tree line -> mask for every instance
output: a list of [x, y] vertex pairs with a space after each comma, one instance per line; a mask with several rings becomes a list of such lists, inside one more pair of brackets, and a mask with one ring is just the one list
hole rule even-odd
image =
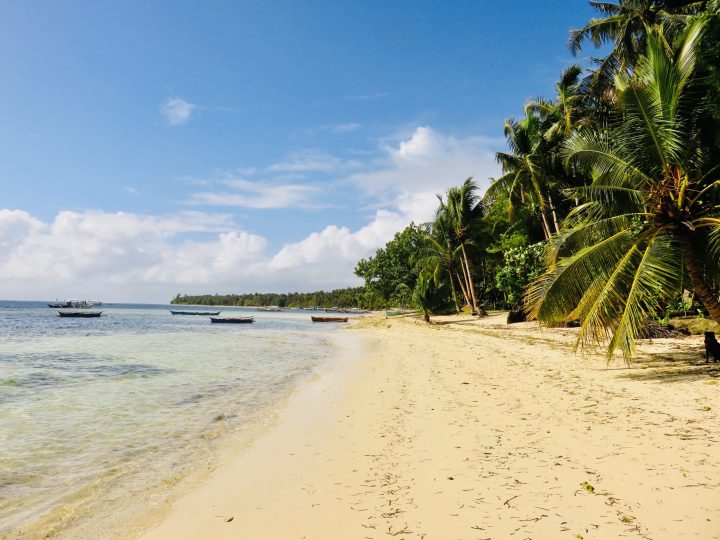
[[482, 316], [489, 307], [515, 308], [523, 316], [550, 325], [579, 322], [579, 345], [607, 341], [609, 358], [617, 349], [629, 360], [646, 320], [659, 317], [686, 299], [688, 291], [699, 310], [720, 323], [720, 9], [718, 0], [702, 1], [621, 0], [617, 3], [591, 2], [599, 15], [570, 34], [569, 49], [576, 54], [587, 45], [610, 46], [610, 53], [587, 66], [571, 65], [560, 74], [552, 98], [534, 97], [525, 104], [523, 117], [507, 119], [504, 128], [508, 151], [496, 154], [502, 173], [482, 196], [472, 178], [440, 195], [436, 215], [430, 223], [408, 226], [372, 257], [359, 261], [355, 271], [379, 303], [413, 304], [425, 314], [466, 311]]
[[274, 306], [292, 308], [331, 308], [335, 307], [346, 308], [379, 309], [387, 306], [372, 304], [365, 287], [356, 287], [305, 293], [294, 292], [288, 293], [260, 293], [238, 294], [213, 294], [193, 295], [179, 294], [171, 300], [171, 304], [191, 304], [213, 306]]

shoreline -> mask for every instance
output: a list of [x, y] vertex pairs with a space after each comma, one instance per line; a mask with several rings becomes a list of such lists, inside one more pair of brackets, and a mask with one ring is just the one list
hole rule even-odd
[[244, 452], [255, 440], [275, 427], [290, 398], [295, 392], [319, 378], [340, 358], [349, 362], [354, 358], [359, 347], [347, 344], [353, 336], [342, 336], [338, 331], [322, 332], [323, 344], [310, 369], [293, 380], [288, 378], [289, 384], [275, 399], [242, 414], [250, 413], [249, 421], [237, 424], [219, 417], [198, 434], [199, 438], [182, 455], [174, 453], [158, 460], [148, 455], [146, 465], [150, 483], [138, 482], [133, 475], [137, 464], [145, 460], [144, 455], [129, 468], [119, 471], [114, 469], [87, 484], [78, 485], [66, 491], [65, 501], [16, 529], [0, 533], [0, 538], [116, 538], [120, 539], [135, 538], [145, 530], [160, 523], [169, 512], [174, 502], [202, 484], [208, 476], [228, 459]]
[[[717, 369], [700, 362], [701, 337], [643, 343], [640, 349], [656, 355], [627, 369], [606, 368], [602, 356], [572, 354], [573, 329], [541, 330], [527, 322], [509, 327], [497, 315], [481, 320], [445, 317], [430, 326], [411, 319], [394, 320], [371, 315], [351, 325], [346, 332], [357, 332], [368, 345], [366, 354], [353, 370], [337, 369], [308, 382], [291, 395], [277, 425], [255, 440], [245, 451], [232, 456], [195, 489], [179, 499], [161, 524], [140, 537], [146, 540], [169, 538], [412, 538], [509, 538], [516, 534], [538, 538], [720, 538], [720, 464], [715, 458], [720, 447], [720, 424], [715, 406], [719, 390]], [[695, 358], [670, 363], [661, 356], [689, 350]]]

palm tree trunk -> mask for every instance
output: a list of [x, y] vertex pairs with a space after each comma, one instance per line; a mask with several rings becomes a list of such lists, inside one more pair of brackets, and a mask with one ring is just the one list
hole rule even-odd
[[461, 247], [466, 268], [467, 272], [468, 282], [468, 287], [470, 291], [473, 304], [473, 308], [476, 314], [481, 317], [486, 315], [485, 311], [480, 309], [478, 305], [477, 299], [474, 286], [472, 279], [472, 276], [468, 258], [464, 245], [462, 242]]
[[559, 226], [555, 208], [553, 202], [551, 195], [548, 192], [548, 200], [553, 219], [553, 221], [555, 229], [555, 233], [559, 233]]
[[712, 290], [703, 277], [702, 268], [690, 238], [687, 238], [682, 241], [682, 254], [688, 273], [692, 287], [709, 314], [716, 322], [720, 323], [720, 303], [718, 293]]
[[456, 291], [454, 283], [454, 279], [451, 271], [448, 267], [447, 271], [451, 287], [451, 289], [452, 295], [456, 310], [456, 314], [461, 312], [458, 303]]
[[550, 239], [552, 234], [547, 215], [547, 210], [545, 209], [541, 209], [541, 214], [543, 223], [543, 227], [546, 239], [546, 241]]
[[456, 272], [455, 274], [457, 278], [460, 285], [464, 300], [464, 305], [468, 305], [471, 303], [470, 302], [463, 280], [460, 275]]

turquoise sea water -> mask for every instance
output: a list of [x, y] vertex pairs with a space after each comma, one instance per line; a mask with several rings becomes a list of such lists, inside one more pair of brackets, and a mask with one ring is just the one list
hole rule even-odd
[[132, 533], [129, 523], [140, 514], [167, 502], [169, 495], [212, 467], [222, 441], [237, 437], [269, 422], [277, 406], [295, 384], [334, 354], [329, 339], [334, 325], [312, 325], [309, 312], [262, 313], [242, 308], [223, 309], [223, 314], [253, 314], [257, 321], [250, 325], [213, 325], [206, 316], [171, 316], [167, 306], [133, 305], [102, 306], [103, 316], [98, 319], [63, 319], [43, 302], [0, 302], [0, 536], [14, 537], [19, 533], [33, 537], [74, 528], [94, 537], [116, 537]]

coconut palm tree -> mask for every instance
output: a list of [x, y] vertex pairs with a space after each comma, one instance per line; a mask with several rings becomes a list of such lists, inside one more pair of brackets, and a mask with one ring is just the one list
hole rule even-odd
[[459, 277], [458, 268], [458, 262], [461, 255], [461, 249], [459, 245], [453, 245], [452, 237], [445, 223], [448, 219], [442, 214], [433, 222], [431, 233], [426, 235], [425, 246], [424, 264], [434, 279], [436, 285], [440, 284], [445, 276], [450, 284], [451, 292], [456, 312], [460, 313], [460, 307], [455, 286], [455, 277], [457, 276], [460, 286], [465, 297], [466, 303], [470, 303], [466, 293], [466, 288]]
[[615, 89], [620, 115], [618, 121], [607, 129], [587, 128], [576, 132], [566, 143], [563, 152], [566, 161], [589, 174], [593, 183], [574, 191], [584, 202], [570, 213], [548, 259], [548, 271], [534, 283], [525, 297], [528, 314], [546, 323], [578, 319], [582, 322], [578, 341], [580, 345], [609, 338], [608, 360], [619, 347], [627, 362], [634, 352], [634, 340], [645, 320], [652, 315], [663, 296], [677, 290], [682, 276], [687, 275], [694, 291], [714, 320], [720, 322], [720, 149], [701, 133], [705, 104], [697, 94], [693, 74], [704, 21], [698, 18], [687, 26], [670, 49], [662, 28], [646, 28], [646, 48], [630, 77], [622, 72], [616, 75]]
[[585, 114], [585, 103], [587, 96], [583, 91], [580, 78], [582, 71], [579, 65], [573, 65], [563, 70], [560, 79], [556, 84], [556, 99], [551, 101], [540, 98], [531, 99], [525, 106], [526, 114], [538, 113], [544, 124], [543, 137], [548, 141], [558, 141], [569, 137], [573, 130], [584, 122]]
[[600, 86], [611, 84], [613, 74], [617, 71], [627, 71], [632, 69], [645, 49], [647, 33], [645, 29], [662, 25], [665, 29], [665, 36], [670, 39], [680, 32], [691, 15], [702, 12], [707, 2], [694, 0], [620, 0], [616, 3], [595, 1], [590, 1], [591, 6], [603, 16], [591, 19], [584, 27], [571, 31], [568, 46], [571, 52], [575, 55], [581, 51], [584, 42], [588, 40], [597, 48], [609, 43], [613, 44], [612, 52], [605, 59], [597, 59], [597, 68], [591, 80], [591, 85]]
[[549, 150], [550, 144], [543, 137], [543, 124], [541, 116], [530, 110], [521, 121], [510, 119], [505, 122], [504, 131], [511, 153], [498, 152], [495, 157], [502, 167], [503, 175], [493, 181], [485, 196], [486, 200], [495, 197], [499, 190], [508, 194], [509, 214], [513, 215], [518, 205], [528, 204], [538, 207], [546, 240], [559, 230], [559, 222], [551, 193], [550, 177], [547, 172], [551, 157]]
[[446, 203], [439, 195], [440, 203], [436, 218], [445, 220], [454, 237], [462, 255], [460, 264], [474, 312], [482, 317], [486, 314], [478, 305], [470, 262], [467, 251], [468, 246], [472, 244], [472, 237], [477, 228], [484, 213], [483, 207], [480, 198], [477, 193], [477, 187], [470, 176], [461, 186], [450, 188], [446, 194]]

